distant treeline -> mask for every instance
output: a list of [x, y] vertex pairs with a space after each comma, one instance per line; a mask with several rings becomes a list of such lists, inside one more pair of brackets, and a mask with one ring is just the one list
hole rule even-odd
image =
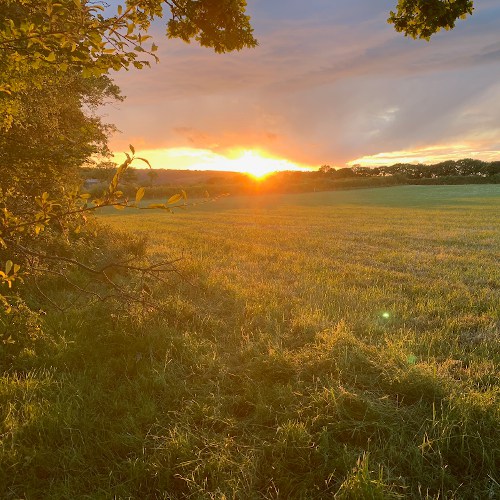
[[[146, 198], [155, 199], [173, 195], [183, 188], [190, 197], [215, 196], [226, 193], [235, 194], [290, 193], [373, 187], [383, 187], [406, 184], [461, 184], [500, 183], [500, 161], [488, 162], [472, 159], [463, 159], [455, 161], [450, 160], [432, 165], [399, 163], [391, 166], [371, 167], [356, 166], [338, 169], [325, 165], [314, 171], [290, 171], [276, 172], [261, 180], [257, 180], [248, 174], [219, 171], [196, 171], [157, 169], [153, 170], [141, 169], [130, 169], [121, 189], [130, 196], [134, 195], [138, 186], [146, 186]], [[96, 195], [102, 193], [114, 174], [114, 167], [107, 164], [103, 167], [89, 167], [81, 169], [82, 179], [87, 190]]]
[[482, 177], [488, 177], [500, 174], [500, 161], [486, 162], [479, 160], [467, 158], [455, 161], [450, 160], [431, 165], [419, 164], [398, 163], [391, 166], [369, 167], [355, 166], [351, 168], [333, 169], [327, 165], [320, 167], [319, 171], [326, 175], [331, 175], [336, 178], [357, 177], [403, 176], [408, 179], [436, 179], [442, 177], [469, 177], [473, 176]]

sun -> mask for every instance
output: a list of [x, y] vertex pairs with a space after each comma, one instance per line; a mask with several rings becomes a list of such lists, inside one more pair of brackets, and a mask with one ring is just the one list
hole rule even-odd
[[279, 169], [276, 165], [276, 160], [275, 160], [261, 156], [258, 152], [247, 150], [242, 153], [239, 157], [232, 160], [239, 171], [247, 173], [257, 179], [262, 179], [271, 173]]
[[[283, 158], [274, 157], [270, 154], [260, 149], [253, 149], [231, 148], [223, 153], [215, 152], [209, 149], [183, 148], [166, 148], [168, 149], [147, 150], [141, 153], [142, 157], [147, 158], [155, 168], [221, 171], [238, 172], [247, 174], [257, 181], [262, 180], [272, 173], [282, 171], [310, 171], [311, 167], [293, 162]], [[114, 159], [118, 164], [125, 160], [124, 155], [116, 154]]]
[[287, 160], [274, 158], [268, 156], [257, 150], [244, 150], [237, 153], [230, 160], [232, 170], [248, 174], [257, 180], [262, 180], [270, 174], [278, 171], [289, 170], [297, 170], [301, 168], [297, 165]]

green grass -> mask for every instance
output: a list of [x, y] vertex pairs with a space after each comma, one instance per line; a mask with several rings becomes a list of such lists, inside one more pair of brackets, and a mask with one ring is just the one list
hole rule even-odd
[[182, 277], [175, 275], [155, 289], [161, 311], [148, 313], [113, 311], [106, 305], [62, 315], [51, 311], [45, 318], [43, 341], [20, 353], [14, 369], [5, 372], [0, 382], [0, 494], [1, 498], [327, 499], [423, 498], [428, 499], [499, 499], [500, 357], [500, 186], [469, 186], [412, 186], [327, 193], [222, 199], [178, 214], [109, 212], [101, 218], [108, 226], [149, 235], [151, 251], [161, 257], [184, 258], [178, 264]]

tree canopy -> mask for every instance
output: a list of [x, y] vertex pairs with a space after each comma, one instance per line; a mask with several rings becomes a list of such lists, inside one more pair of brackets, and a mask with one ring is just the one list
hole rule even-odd
[[458, 19], [465, 19], [467, 15], [471, 15], [473, 11], [473, 0], [399, 0], [397, 6], [396, 12], [391, 11], [388, 21], [393, 24], [396, 31], [402, 32], [407, 36], [429, 40], [432, 35], [442, 29], [449, 30], [454, 28], [455, 24]]
[[0, 7], [0, 129], [7, 130], [15, 120], [15, 116], [20, 113], [27, 95], [32, 90], [47, 88], [47, 81], [42, 69], [59, 81], [62, 73], [75, 72], [84, 78], [101, 76], [111, 70], [127, 69], [131, 66], [140, 69], [157, 59], [155, 53], [157, 49], [147, 32], [153, 19], [157, 17], [168, 16], [166, 31], [168, 37], [181, 39], [187, 42], [194, 40], [203, 46], [212, 48], [216, 52], [227, 52], [257, 45], [249, 19], [245, 12], [246, 4], [245, 0], [129, 0], [113, 9], [103, 1], [71, 0], [3, 0]]
[[70, 0], [4, 0], [0, 8], [0, 49], [3, 59], [14, 65], [26, 60], [37, 69], [41, 64], [55, 66], [64, 71], [70, 66], [80, 68], [85, 76], [101, 74], [112, 68], [118, 70], [132, 65], [140, 69], [152, 59], [157, 48], [147, 33], [153, 19], [168, 15], [166, 33], [169, 38], [179, 38], [187, 42], [193, 40], [218, 52], [237, 50], [257, 45], [246, 11], [246, 0], [129, 0], [118, 5], [114, 12], [104, 1]]

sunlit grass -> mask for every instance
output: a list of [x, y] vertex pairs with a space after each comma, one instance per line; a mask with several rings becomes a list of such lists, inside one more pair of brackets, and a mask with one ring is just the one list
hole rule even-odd
[[22, 354], [16, 370], [4, 373], [0, 386], [2, 421], [0, 457], [0, 496], [7, 498], [234, 498], [238, 499], [407, 498], [448, 499], [491, 498], [499, 497], [498, 464], [499, 391], [500, 261], [499, 191], [497, 187], [397, 188], [351, 192], [227, 199], [174, 215], [155, 213], [106, 216], [101, 220], [112, 227], [149, 234], [152, 252], [182, 258], [179, 275], [154, 291], [162, 309], [145, 317], [129, 317], [106, 306], [62, 317], [50, 312], [44, 330], [51, 340], [37, 352]]

